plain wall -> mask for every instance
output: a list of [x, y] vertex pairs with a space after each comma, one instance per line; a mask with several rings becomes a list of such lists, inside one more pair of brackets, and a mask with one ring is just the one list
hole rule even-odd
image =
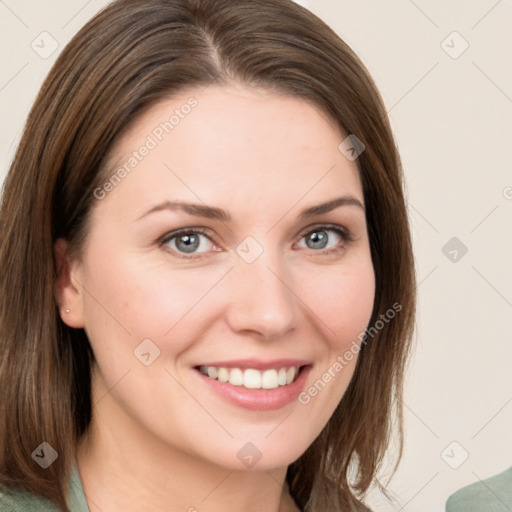
[[[447, 497], [461, 486], [483, 479], [512, 466], [512, 172], [512, 1], [372, 0], [312, 0], [303, 3], [332, 26], [357, 53], [371, 72], [387, 106], [404, 165], [417, 262], [419, 305], [415, 353], [409, 368], [405, 397], [406, 441], [402, 464], [389, 486], [398, 501], [393, 505], [372, 492], [369, 502], [380, 512], [400, 510], [408, 512], [442, 511]], [[2, 65], [0, 71], [1, 132], [0, 141], [0, 175], [5, 176], [30, 107], [43, 80], [59, 51], [86, 21], [108, 2], [101, 0], [40, 2], [24, 0], [0, 1], [0, 29]], [[60, 47], [46, 59], [31, 48], [31, 42], [43, 56], [52, 49], [52, 37]]]

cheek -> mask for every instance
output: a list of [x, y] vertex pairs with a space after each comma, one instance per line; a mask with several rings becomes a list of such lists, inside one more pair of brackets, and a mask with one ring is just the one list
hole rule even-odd
[[304, 414], [314, 416], [317, 420], [311, 423], [311, 435], [316, 436], [327, 422], [342, 398], [352, 378], [357, 362], [362, 336], [368, 325], [372, 314], [375, 291], [375, 282], [373, 268], [370, 259], [362, 257], [355, 266], [346, 266], [343, 270], [337, 269], [331, 273], [320, 272], [304, 281], [301, 288], [304, 300], [317, 318], [316, 325], [324, 333], [319, 362], [313, 370], [306, 388], [299, 396], [298, 400], [303, 408]]
[[[195, 325], [190, 325], [190, 320], [199, 309], [203, 319], [208, 319], [213, 312], [204, 298], [222, 276], [220, 272], [212, 271], [206, 272], [195, 269], [187, 269], [172, 272], [167, 264], [161, 262], [154, 264], [140, 257], [106, 258], [101, 255], [91, 255], [86, 288], [90, 290], [86, 295], [87, 317], [90, 323], [104, 329], [108, 325], [113, 329], [129, 334], [133, 342], [147, 338], [158, 340], [169, 337], [185, 323], [193, 329]], [[173, 348], [177, 351], [181, 349], [179, 339], [173, 339]]]
[[372, 314], [375, 290], [375, 284], [373, 268], [370, 261], [361, 260], [359, 264], [330, 272], [323, 270], [312, 275], [302, 281], [301, 291], [304, 301], [318, 319], [316, 323], [324, 324], [323, 332], [332, 352], [338, 353], [346, 350], [346, 346], [351, 344], [366, 328]]

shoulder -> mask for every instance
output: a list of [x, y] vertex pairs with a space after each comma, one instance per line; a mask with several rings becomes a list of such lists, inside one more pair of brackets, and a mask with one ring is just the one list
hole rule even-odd
[[512, 468], [509, 469], [497, 475], [486, 480], [477, 482], [461, 489], [454, 493], [448, 500], [446, 504], [446, 512], [509, 512], [512, 508]]
[[3, 512], [58, 512], [57, 508], [54, 504], [47, 500], [24, 491], [18, 490], [0, 491], [0, 510]]

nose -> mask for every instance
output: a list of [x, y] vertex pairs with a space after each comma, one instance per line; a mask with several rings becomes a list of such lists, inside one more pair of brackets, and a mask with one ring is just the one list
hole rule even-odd
[[256, 334], [261, 338], [270, 340], [282, 337], [294, 329], [297, 325], [299, 314], [298, 299], [294, 293], [294, 284], [290, 272], [274, 258], [265, 257], [263, 255], [254, 262], [248, 263], [240, 259], [228, 277], [227, 289], [228, 303], [226, 311], [226, 319], [233, 332]]

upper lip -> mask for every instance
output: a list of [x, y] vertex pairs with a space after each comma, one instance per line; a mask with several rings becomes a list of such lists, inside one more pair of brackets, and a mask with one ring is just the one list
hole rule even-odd
[[214, 367], [221, 368], [219, 367], [229, 368], [252, 369], [260, 370], [275, 369], [306, 366], [312, 364], [312, 362], [307, 360], [295, 359], [286, 358], [286, 359], [265, 360], [257, 359], [245, 359], [222, 361], [206, 362], [196, 366]]

